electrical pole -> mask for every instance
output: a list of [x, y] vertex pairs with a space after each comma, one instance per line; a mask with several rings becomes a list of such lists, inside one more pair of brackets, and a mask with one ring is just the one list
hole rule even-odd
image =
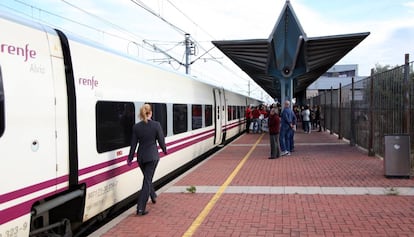
[[190, 35], [191, 34], [187, 33], [185, 35], [185, 60], [186, 58], [185, 64], [186, 74], [189, 74], [190, 72], [190, 57], [191, 53], [192, 43], [190, 39]]
[[251, 93], [250, 84], [250, 79], [248, 82], [248, 95], [250, 98], [250, 91]]

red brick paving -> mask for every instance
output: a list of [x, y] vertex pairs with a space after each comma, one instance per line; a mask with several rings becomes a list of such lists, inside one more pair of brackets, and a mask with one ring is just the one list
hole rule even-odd
[[241, 194], [229, 194], [223, 196], [215, 209], [210, 214], [194, 236], [215, 236], [219, 229], [225, 231], [230, 236], [276, 236], [378, 236], [405, 236], [414, 235], [414, 210], [412, 197], [384, 196], [367, 196], [313, 195], [263, 195]]
[[[397, 195], [316, 195], [282, 194], [224, 194], [219, 199], [193, 236], [349, 236], [414, 236], [414, 197]], [[309, 186], [332, 187], [414, 187], [414, 179], [389, 179], [384, 177], [383, 161], [375, 157], [368, 157], [366, 153], [355, 147], [350, 146], [329, 133], [317, 133], [305, 134], [298, 132], [295, 137], [296, 147], [291, 156], [269, 161], [268, 135], [266, 134], [230, 185], [235, 186]], [[101, 236], [182, 236], [212, 197], [215, 194], [195, 193], [161, 193], [156, 205], [148, 204], [149, 215], [137, 217], [132, 214]], [[247, 134], [241, 137], [173, 185], [180, 186], [202, 186], [207, 185], [220, 186], [251, 148], [245, 144], [254, 144], [261, 135]], [[328, 143], [336, 145], [324, 145], [320, 143]]]

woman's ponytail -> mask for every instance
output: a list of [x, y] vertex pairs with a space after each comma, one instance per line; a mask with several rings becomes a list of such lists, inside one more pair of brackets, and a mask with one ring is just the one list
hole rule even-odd
[[148, 115], [153, 112], [152, 111], [150, 104], [145, 104], [141, 107], [140, 112], [140, 119], [144, 121], [146, 124], [148, 121]]

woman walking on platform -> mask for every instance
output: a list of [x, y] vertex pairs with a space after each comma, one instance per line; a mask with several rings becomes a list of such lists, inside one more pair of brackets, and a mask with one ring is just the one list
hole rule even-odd
[[137, 161], [144, 177], [141, 190], [137, 202], [137, 210], [136, 214], [140, 216], [148, 214], [145, 208], [150, 195], [152, 203], [156, 203], [156, 194], [152, 184], [153, 177], [159, 160], [159, 155], [157, 145], [158, 142], [164, 154], [167, 154], [164, 135], [160, 123], [156, 121], [151, 120], [152, 114], [152, 110], [150, 104], [144, 104], [140, 110], [140, 117], [141, 121], [135, 124], [132, 129], [132, 134], [130, 151], [128, 157], [127, 164], [131, 167], [137, 144], [139, 143], [137, 155]]

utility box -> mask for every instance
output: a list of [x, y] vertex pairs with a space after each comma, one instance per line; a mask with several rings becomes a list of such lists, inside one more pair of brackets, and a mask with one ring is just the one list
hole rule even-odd
[[384, 163], [385, 175], [387, 178], [392, 177], [403, 177], [410, 178], [411, 165], [410, 154], [410, 136], [406, 134], [397, 134], [393, 135], [385, 135], [385, 154]]

